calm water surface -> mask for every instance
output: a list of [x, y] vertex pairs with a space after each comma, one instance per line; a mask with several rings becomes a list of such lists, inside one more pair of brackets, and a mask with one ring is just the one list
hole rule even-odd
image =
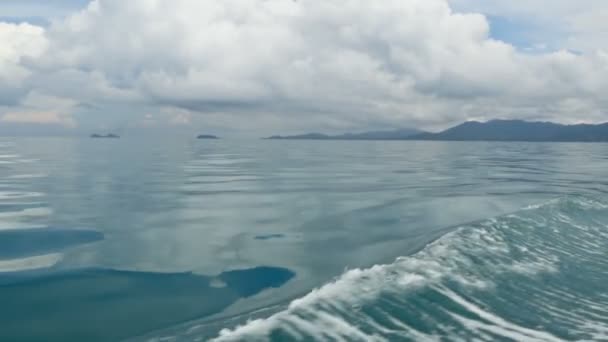
[[[259, 318], [265, 329], [223, 330], [221, 339], [321, 340], [366, 340], [370, 335], [388, 340], [430, 339], [450, 332], [469, 331], [461, 338], [535, 338], [539, 340], [589, 338], [608, 332], [608, 314], [604, 306], [596, 308], [595, 329], [581, 330], [580, 334], [551, 328], [565, 323], [557, 318], [541, 327], [531, 320], [499, 312], [501, 306], [480, 299], [475, 304], [497, 317], [511, 317], [514, 326], [535, 329], [549, 335], [511, 335], [456, 319], [452, 330], [424, 329], [424, 322], [412, 322], [403, 307], [394, 308], [403, 315], [388, 315], [404, 326], [374, 319], [383, 330], [363, 322], [375, 315], [367, 311], [361, 318], [330, 313], [357, 330], [315, 335], [310, 332], [310, 325], [328, 330], [337, 327], [302, 314], [296, 317], [311, 322], [309, 326], [294, 319], [286, 305], [315, 288], [345, 281], [354, 272], [347, 269], [368, 269], [377, 263], [396, 267], [396, 257], [428, 253], [430, 242], [470, 224], [541, 205], [541, 212], [520, 215], [502, 225], [529, 227], [525, 220], [549, 221], [562, 216], [573, 226], [572, 205], [577, 210], [599, 210], [608, 190], [608, 144], [466, 143], [466, 142], [345, 142], [345, 141], [161, 140], [157, 139], [0, 138], [0, 341], [153, 339], [204, 340], [217, 336], [221, 329], [233, 329], [249, 319]], [[438, 291], [424, 296], [439, 296], [435, 303], [445, 301], [476, 312], [461, 302], [469, 298], [485, 298], [444, 282]], [[478, 313], [462, 316], [480, 324], [501, 325]], [[589, 302], [608, 300], [606, 292], [588, 293]], [[589, 272], [606, 276], [608, 269], [602, 260]], [[378, 297], [368, 303], [339, 304], [378, 309]], [[605, 227], [604, 212], [595, 212], [595, 224]], [[546, 207], [551, 200], [565, 201], [568, 208]], [[506, 302], [524, 298], [511, 288]], [[396, 274], [412, 274], [411, 268], [395, 270]], [[412, 334], [391, 335], [387, 331], [408, 331]], [[537, 246], [518, 246], [527, 250], [545, 250]], [[479, 279], [499, 276], [480, 272]], [[461, 238], [458, 247], [472, 240]], [[578, 290], [563, 290], [577, 297]], [[515, 243], [511, 235], [503, 239]]]

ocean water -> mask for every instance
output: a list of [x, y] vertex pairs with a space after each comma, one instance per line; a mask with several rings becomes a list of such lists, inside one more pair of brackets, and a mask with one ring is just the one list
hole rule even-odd
[[202, 140], [35, 138], [0, 138], [0, 341], [525, 341], [608, 341], [608, 144], [495, 143]]

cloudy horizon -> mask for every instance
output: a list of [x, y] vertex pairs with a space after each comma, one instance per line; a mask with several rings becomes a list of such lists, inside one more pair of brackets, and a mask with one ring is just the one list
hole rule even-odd
[[436, 131], [467, 120], [514, 119], [552, 121], [564, 124], [608, 122], [608, 23], [603, 19], [608, 13], [608, 3], [600, 0], [568, 1], [529, 0], [524, 3], [511, 1], [453, 0], [322, 1], [304, 0], [237, 0], [215, 1], [108, 0], [84, 1], [0, 0], [0, 134], [15, 132], [39, 134], [81, 134], [96, 131], [124, 131], [201, 132], [237, 136], [261, 136], [279, 133], [289, 134], [316, 131], [331, 133], [408, 127]]

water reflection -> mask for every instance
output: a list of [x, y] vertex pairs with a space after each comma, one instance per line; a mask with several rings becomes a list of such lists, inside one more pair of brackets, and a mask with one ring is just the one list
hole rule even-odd
[[224, 272], [216, 276], [208, 276], [189, 273], [168, 274], [122, 271], [107, 269], [87, 269], [35, 275], [20, 273], [0, 276], [0, 302], [2, 306], [0, 313], [0, 341], [113, 341], [142, 334], [177, 323], [218, 313], [241, 298], [253, 296], [268, 288], [279, 288], [296, 275], [288, 269], [271, 267], [258, 267], [249, 269]]
[[63, 229], [41, 228], [36, 229], [28, 229], [8, 230], [0, 231], [0, 260], [5, 259], [19, 258], [37, 256], [60, 251], [72, 247], [79, 245], [103, 240], [104, 234], [100, 232], [89, 230]]
[[[608, 184], [604, 179], [608, 161], [605, 145], [567, 144], [402, 142], [213, 141], [142, 140], [125, 138], [101, 143], [87, 139], [22, 139], [0, 146], [0, 154], [11, 163], [0, 164], [0, 229], [43, 227], [92, 227], [105, 236], [94, 244], [66, 246], [61, 255], [45, 254], [45, 259], [25, 260], [21, 264], [54, 265], [53, 272], [61, 273], [84, 269], [116, 269], [163, 274], [190, 272], [197, 274], [220, 274], [232, 269], [252, 269], [259, 265], [274, 265], [298, 273], [298, 278], [273, 291], [264, 291], [232, 305], [224, 306], [218, 316], [237, 315], [281, 302], [321, 285], [341, 273], [345, 268], [364, 267], [392, 260], [425, 245], [442, 228], [506, 213], [565, 194], [607, 192]], [[214, 290], [221, 289], [224, 282], [215, 277], [208, 285]], [[19, 269], [13, 261], [4, 269]], [[28, 259], [31, 250], [19, 253]], [[165, 297], [170, 308], [173, 300]], [[126, 279], [113, 276], [106, 279]]]

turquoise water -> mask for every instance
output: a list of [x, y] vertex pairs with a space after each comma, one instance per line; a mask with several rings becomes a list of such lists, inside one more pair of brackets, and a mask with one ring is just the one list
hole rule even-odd
[[0, 341], [166, 341], [216, 340], [305, 341], [512, 340], [516, 341], [608, 340], [608, 264], [605, 260], [608, 243], [608, 150], [606, 144], [542, 144], [508, 143], [284, 141], [165, 141], [146, 139], [99, 140], [52, 138], [1, 138], [0, 149]]

